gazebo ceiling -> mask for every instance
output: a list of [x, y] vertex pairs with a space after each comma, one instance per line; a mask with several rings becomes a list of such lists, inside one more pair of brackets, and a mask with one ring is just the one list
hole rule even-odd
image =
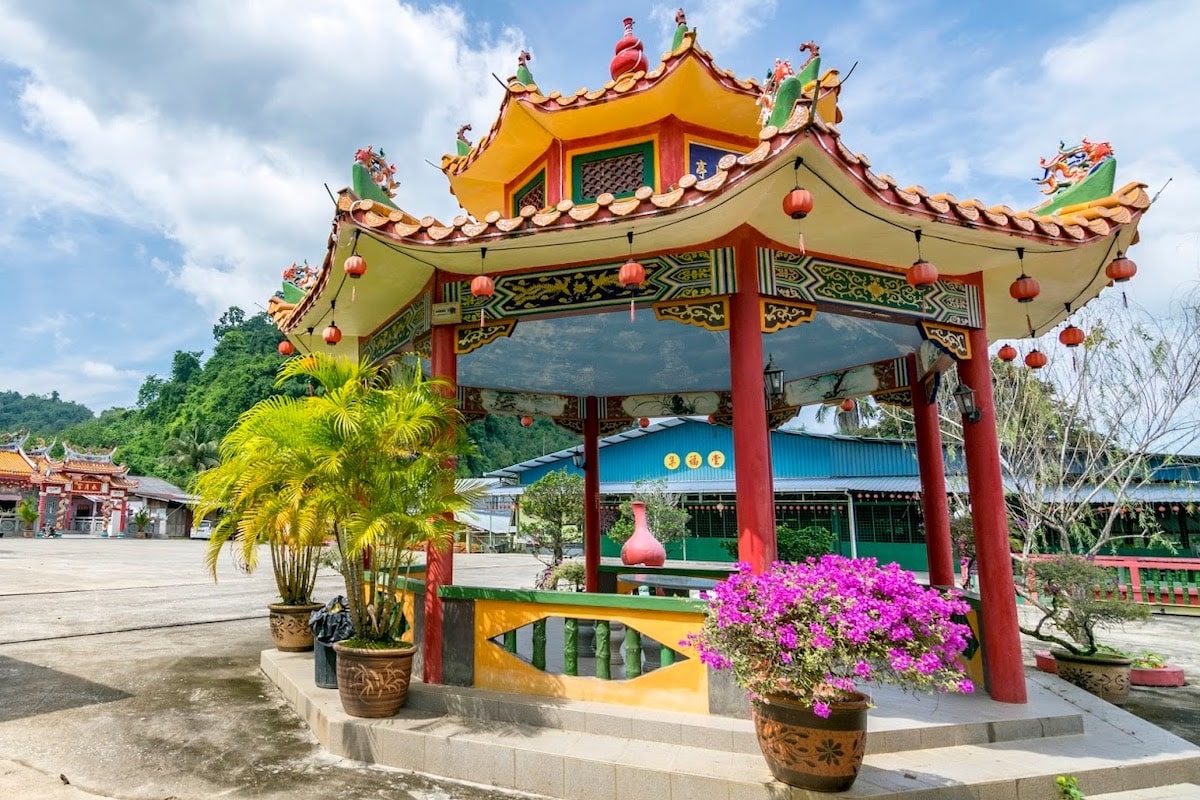
[[[579, 396], [726, 390], [730, 389], [728, 331], [710, 331], [670, 321], [657, 321], [651, 309], [639, 309], [631, 322], [628, 311], [521, 321], [511, 335], [458, 358], [458, 380], [462, 385]], [[819, 313], [813, 322], [764, 336], [763, 346], [788, 380], [827, 373], [840, 368], [900, 357], [914, 350], [922, 339], [916, 326]]]

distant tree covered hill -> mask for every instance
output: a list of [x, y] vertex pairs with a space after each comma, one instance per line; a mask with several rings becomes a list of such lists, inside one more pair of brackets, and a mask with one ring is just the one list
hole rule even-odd
[[24, 430], [35, 436], [50, 437], [69, 427], [92, 419], [94, 415], [91, 410], [80, 404], [61, 400], [57, 391], [53, 391], [47, 396], [30, 395], [24, 396], [14, 391], [2, 391], [0, 395], [0, 432], [13, 432]]

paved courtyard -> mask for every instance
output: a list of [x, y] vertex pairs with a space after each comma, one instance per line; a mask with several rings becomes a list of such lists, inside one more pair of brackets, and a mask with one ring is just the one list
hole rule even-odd
[[[171, 540], [35, 540], [0, 538], [0, 711], [0, 789], [15, 798], [266, 798], [401, 797], [458, 800], [510, 797], [504, 793], [346, 761], [327, 755], [259, 671], [259, 653], [269, 645], [265, 605], [275, 593], [269, 569], [245, 576], [223, 560], [216, 585], [202, 568], [203, 542]], [[1136, 690], [1130, 710], [1195, 743], [1200, 743], [1200, 635], [1200, 617], [1159, 617], [1108, 637], [1129, 650], [1155, 649], [1186, 669], [1191, 686], [1173, 690]], [[540, 567], [529, 555], [474, 555], [456, 559], [456, 580], [476, 585], [529, 586]], [[322, 598], [341, 592], [340, 577], [330, 573], [321, 577], [317, 594]]]

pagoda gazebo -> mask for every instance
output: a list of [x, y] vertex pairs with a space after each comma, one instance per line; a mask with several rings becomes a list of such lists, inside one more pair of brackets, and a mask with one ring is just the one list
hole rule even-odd
[[[432, 374], [452, 381], [467, 420], [494, 413], [547, 418], [584, 436], [587, 588], [596, 591], [599, 561], [598, 438], [652, 416], [701, 415], [732, 427], [740, 558], [761, 571], [773, 561], [775, 521], [768, 431], [809, 405], [864, 398], [912, 407], [916, 422], [931, 584], [953, 584], [948, 513], [935, 400], [941, 374], [955, 367], [966, 405], [963, 430], [980, 576], [988, 689], [995, 700], [1022, 704], [1026, 698], [990, 379], [988, 342], [1044, 333], [1133, 269], [1125, 255], [1149, 200], [1140, 183], [1112, 191], [1115, 162], [1107, 145], [1085, 142], [1043, 163], [1052, 198], [1040, 207], [1023, 211], [901, 185], [847, 147], [840, 134], [839, 72], [822, 69], [816, 44], [804, 43], [807, 61], [798, 68], [779, 60], [764, 83], [740, 79], [715, 65], [681, 14], [671, 50], [652, 66], [628, 19], [603, 87], [568, 94], [542, 93], [522, 52], [493, 126], [473, 145], [460, 129], [457, 152], [440, 164], [464, 213], [447, 222], [412, 215], [393, 203], [394, 168], [370, 147], [357, 153], [352, 185], [339, 193], [328, 250], [319, 269], [289, 268], [284, 292], [271, 300], [270, 311], [286, 337], [281, 353], [327, 348], [336, 354], [379, 361], [412, 351], [429, 358]], [[424, 679], [442, 681], [440, 586], [453, 583], [452, 553], [430, 553], [425, 600]]]

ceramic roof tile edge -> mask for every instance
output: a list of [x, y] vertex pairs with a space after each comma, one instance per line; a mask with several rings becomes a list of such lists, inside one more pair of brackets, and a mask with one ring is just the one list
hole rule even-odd
[[637, 71], [606, 82], [597, 90], [580, 89], [568, 96], [556, 91], [544, 96], [536, 84], [523, 84], [514, 80], [508, 84], [498, 112], [489, 130], [471, 149], [466, 155], [442, 155], [441, 170], [448, 175], [460, 175], [483, 153], [495, 138], [510, 103], [518, 102], [535, 111], [553, 113], [581, 108], [610, 101], [622, 96], [638, 94], [651, 88], [677, 70], [690, 55], [721, 85], [730, 90], [744, 93], [757, 99], [761, 87], [755, 78], [740, 79], [730, 71], [717, 66], [711, 54], [696, 44], [694, 31], [688, 31], [678, 48], [662, 55], [659, 65], [648, 71]]
[[[1079, 243], [1104, 237], [1137, 220], [1151, 202], [1144, 183], [1130, 182], [1111, 195], [1070, 209], [1069, 216], [1038, 217], [1030, 211], [1013, 211], [1005, 206], [988, 206], [974, 197], [960, 201], [947, 193], [930, 195], [922, 186], [900, 188], [892, 175], [872, 173], [867, 160], [846, 147], [836, 126], [810, 113], [808, 103], [799, 103], [783, 126], [763, 128], [757, 148], [733, 159], [723, 158], [712, 176], [702, 181], [690, 173], [681, 177], [676, 187], [656, 195], [651, 187], [641, 187], [633, 198], [605, 203], [602, 195], [596, 203], [574, 205], [568, 214], [541, 213], [505, 218], [497, 211], [489, 212], [482, 223], [460, 214], [449, 227], [428, 216], [415, 225], [406, 221], [414, 217], [368, 200], [356, 199], [348, 188], [339, 191], [337, 209], [359, 228], [394, 241], [420, 247], [483, 243], [545, 231], [559, 231], [609, 223], [619, 218], [632, 219], [665, 214], [699, 205], [711, 197], [733, 189], [754, 174], [772, 164], [806, 135], [819, 144], [823, 151], [881, 205], [909, 215], [924, 216], [931, 221], [1005, 233], [1028, 240], [1046, 243]], [[288, 333], [322, 293], [329, 279], [331, 257], [337, 241], [332, 237], [317, 281], [306, 297], [290, 309], [279, 303], [276, 324]]]

